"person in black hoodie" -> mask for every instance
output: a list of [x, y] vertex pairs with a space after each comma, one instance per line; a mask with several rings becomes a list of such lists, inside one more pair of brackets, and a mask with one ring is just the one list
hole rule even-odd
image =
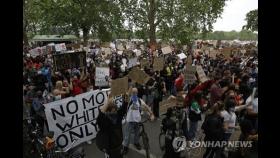
[[97, 123], [100, 129], [97, 134], [96, 139], [96, 143], [98, 148], [102, 151], [109, 155], [109, 158], [122, 158], [121, 150], [122, 146], [123, 137], [122, 126], [122, 120], [126, 113], [127, 107], [126, 95], [123, 95], [123, 105], [119, 107], [114, 103], [114, 99], [113, 98], [109, 96], [107, 104], [101, 107], [100, 108], [99, 114], [97, 118]]
[[[206, 142], [217, 141], [222, 141], [223, 139], [224, 128], [223, 127], [223, 119], [220, 114], [220, 113], [223, 109], [224, 105], [222, 104], [224, 103], [218, 102], [211, 108], [211, 112], [207, 115], [206, 116], [201, 128], [204, 131], [205, 135], [204, 141]], [[206, 152], [204, 153], [203, 158], [213, 158], [215, 154], [218, 158], [220, 154], [221, 156], [222, 148], [220, 147], [210, 147], [210, 146], [206, 148]]]

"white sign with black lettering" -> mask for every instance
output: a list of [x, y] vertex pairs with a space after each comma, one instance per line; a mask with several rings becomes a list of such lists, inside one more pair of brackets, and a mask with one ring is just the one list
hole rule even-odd
[[[58, 147], [62, 148], [64, 150], [69, 148], [74, 147], [82, 143], [90, 140], [96, 137], [96, 135], [99, 129], [96, 122], [99, 112], [99, 107], [105, 104], [107, 100], [109, 93], [109, 89], [105, 89], [99, 90], [92, 91], [85, 93], [72, 97], [67, 98], [57, 101], [49, 103], [44, 105], [45, 107], [45, 112], [48, 124], [49, 130], [54, 132], [54, 138]], [[73, 145], [72, 144], [74, 140], [77, 140]]]
[[109, 82], [109, 68], [107, 67], [96, 67], [95, 80], [95, 86], [97, 86], [104, 87], [109, 85], [108, 80]]

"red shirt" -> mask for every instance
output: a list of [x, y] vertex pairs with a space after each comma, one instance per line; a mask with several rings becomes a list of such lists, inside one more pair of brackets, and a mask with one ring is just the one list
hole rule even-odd
[[72, 86], [74, 87], [73, 88], [72, 93], [73, 95], [77, 95], [82, 93], [82, 88], [80, 86], [80, 81], [79, 80], [75, 80], [72, 82], [76, 84]]
[[183, 84], [184, 78], [181, 76], [180, 76], [175, 80], [175, 84], [177, 91], [179, 91], [183, 90]]

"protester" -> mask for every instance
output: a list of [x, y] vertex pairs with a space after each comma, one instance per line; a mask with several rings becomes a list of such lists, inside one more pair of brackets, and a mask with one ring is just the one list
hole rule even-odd
[[201, 109], [199, 103], [202, 97], [202, 93], [201, 92], [197, 92], [199, 93], [196, 93], [192, 101], [189, 111], [190, 128], [189, 131], [189, 138], [190, 140], [194, 140], [195, 138], [198, 126], [198, 121], [201, 121]]
[[[221, 116], [221, 111], [223, 110], [224, 106], [225, 105], [221, 102], [216, 102], [211, 108], [211, 113], [207, 114], [204, 121], [201, 127], [205, 134], [204, 140], [205, 142], [209, 141], [214, 141], [214, 142], [223, 140], [224, 126], [224, 120]], [[214, 156], [219, 157], [219, 155], [221, 155], [222, 148], [217, 146], [218, 147], [208, 147], [206, 148], [206, 152], [204, 153], [203, 158], [214, 158]]]
[[102, 151], [109, 155], [109, 158], [122, 158], [122, 154], [121, 153], [123, 137], [122, 126], [122, 120], [126, 113], [127, 107], [127, 99], [124, 99], [123, 105], [120, 108], [115, 105], [113, 98], [109, 96], [109, 98], [106, 104], [100, 108], [99, 113], [97, 120], [97, 123], [100, 129], [98, 133], [97, 132], [96, 141], [97, 147]]
[[139, 143], [140, 136], [139, 134], [140, 130], [139, 126], [139, 122], [141, 122], [141, 111], [144, 110], [148, 112], [151, 120], [154, 120], [154, 115], [151, 110], [144, 102], [142, 99], [138, 98], [137, 94], [138, 92], [137, 88], [133, 88], [132, 90], [132, 94], [129, 101], [128, 105], [128, 109], [126, 119], [127, 125], [125, 131], [125, 137], [123, 143], [123, 149], [122, 153], [123, 155], [127, 153], [128, 151], [129, 140], [130, 138], [131, 133], [134, 133], [134, 143], [135, 147], [139, 150], [141, 150], [141, 146]]

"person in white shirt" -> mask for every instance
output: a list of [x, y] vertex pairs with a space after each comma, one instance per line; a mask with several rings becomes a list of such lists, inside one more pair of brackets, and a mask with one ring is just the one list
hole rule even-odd
[[154, 121], [154, 116], [149, 106], [147, 106], [143, 100], [137, 96], [138, 91], [137, 88], [132, 88], [132, 95], [128, 104], [126, 119], [127, 125], [125, 130], [126, 130], [124, 139], [123, 144], [123, 149], [122, 153], [123, 155], [127, 153], [128, 151], [128, 147], [131, 133], [134, 133], [134, 144], [138, 150], [141, 150], [141, 145], [140, 147], [139, 140], [140, 136], [139, 133], [140, 131], [139, 124], [141, 121], [141, 111], [144, 110], [148, 112], [150, 117], [150, 120]]
[[221, 115], [224, 119], [224, 130], [225, 128], [224, 137], [224, 141], [228, 141], [234, 131], [236, 122], [236, 118], [235, 109], [236, 104], [234, 100], [228, 100], [227, 102], [226, 100], [225, 107], [225, 111], [224, 109], [221, 113]]

